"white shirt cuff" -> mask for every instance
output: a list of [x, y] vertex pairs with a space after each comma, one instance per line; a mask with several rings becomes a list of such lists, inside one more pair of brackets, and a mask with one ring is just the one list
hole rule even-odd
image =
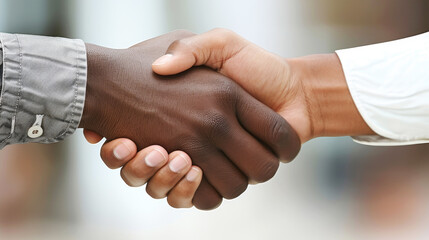
[[357, 142], [372, 145], [403, 145], [423, 143], [429, 143], [429, 33], [391, 42], [343, 50], [336, 51], [342, 64], [349, 90], [360, 113], [370, 128], [380, 136], [365, 136], [353, 137]]

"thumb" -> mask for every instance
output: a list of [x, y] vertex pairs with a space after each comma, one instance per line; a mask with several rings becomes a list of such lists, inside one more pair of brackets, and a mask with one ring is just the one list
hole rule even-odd
[[244, 43], [240, 37], [231, 31], [223, 29], [215, 29], [206, 33], [178, 40], [177, 40], [170, 45], [165, 55], [159, 58], [152, 64], [152, 68], [155, 73], [162, 75], [173, 75], [184, 71], [194, 66], [199, 66], [204, 65], [218, 71], [228, 59], [241, 49], [240, 46]]
[[177, 74], [186, 70], [194, 66], [196, 62], [195, 58], [191, 52], [184, 52], [175, 50], [166, 54], [154, 61], [152, 65], [152, 70], [156, 73], [162, 75], [172, 75]]
[[198, 48], [194, 47], [198, 42], [200, 37], [190, 37], [173, 42], [169, 47], [166, 54], [154, 61], [152, 68], [155, 73], [162, 75], [171, 75], [179, 73], [184, 71], [194, 66], [197, 62], [197, 60], [203, 58], [201, 52]]

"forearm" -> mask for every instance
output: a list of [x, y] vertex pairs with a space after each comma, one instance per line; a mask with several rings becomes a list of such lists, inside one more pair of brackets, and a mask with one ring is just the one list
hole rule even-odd
[[302, 83], [308, 109], [311, 126], [311, 138], [327, 136], [345, 136], [368, 135], [376, 134], [369, 128], [357, 109], [349, 90], [342, 68], [341, 63], [336, 54], [326, 54], [324, 55], [314, 55], [293, 59], [287, 60], [295, 77]]

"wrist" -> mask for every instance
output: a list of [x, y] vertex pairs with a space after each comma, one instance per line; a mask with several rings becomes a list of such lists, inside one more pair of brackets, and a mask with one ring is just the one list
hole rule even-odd
[[292, 61], [293, 71], [298, 73], [294, 74], [302, 84], [302, 88], [305, 96], [309, 122], [309, 134], [308, 139], [326, 136], [347, 136], [370, 135], [374, 134], [360, 114], [349, 91], [340, 61], [336, 54], [326, 54], [324, 55], [315, 55], [299, 58]]
[[108, 49], [100, 46], [90, 44], [86, 44], [87, 54], [87, 82], [85, 100], [84, 108], [81, 120], [78, 128], [83, 128], [93, 130], [97, 123], [100, 119], [100, 112], [101, 108], [100, 104], [103, 104], [99, 91], [104, 89], [106, 85], [103, 85], [103, 79], [106, 79], [105, 71], [109, 69], [109, 63], [112, 59], [108, 53], [109, 53]]

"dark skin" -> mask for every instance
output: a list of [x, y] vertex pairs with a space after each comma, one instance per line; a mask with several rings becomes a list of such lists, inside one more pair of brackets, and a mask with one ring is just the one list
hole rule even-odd
[[237, 197], [246, 190], [249, 182], [264, 182], [273, 177], [279, 167], [279, 160], [290, 161], [296, 156], [300, 148], [300, 141], [296, 133], [282, 117], [252, 97], [231, 80], [218, 73], [203, 67], [196, 68], [178, 75], [167, 77], [157, 75], [152, 72], [151, 65], [154, 60], [163, 55], [170, 44], [176, 40], [193, 35], [185, 31], [177, 31], [141, 43], [128, 49], [118, 50], [87, 44], [88, 60], [88, 77], [86, 101], [80, 127], [99, 133], [109, 141], [121, 137], [128, 138], [134, 141], [140, 149], [156, 144], [163, 146], [168, 151], [182, 150], [189, 154], [195, 164], [203, 169], [204, 177], [193, 199], [193, 204], [200, 209], [211, 209], [218, 206], [223, 198], [230, 199]]

